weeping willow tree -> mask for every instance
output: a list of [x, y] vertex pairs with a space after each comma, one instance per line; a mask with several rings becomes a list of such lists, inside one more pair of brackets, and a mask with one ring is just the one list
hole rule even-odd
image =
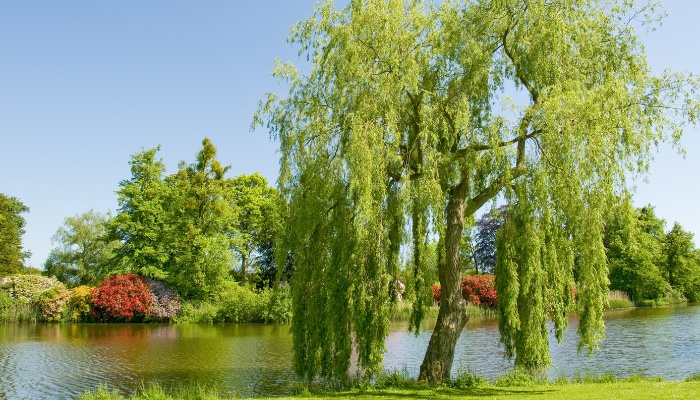
[[[418, 291], [425, 291], [428, 265], [427, 246], [437, 238], [439, 246], [437, 273], [442, 289], [439, 315], [420, 370], [420, 379], [436, 383], [449, 377], [457, 340], [467, 320], [460, 288], [460, 240], [467, 221], [485, 204], [503, 197], [512, 211], [498, 239], [497, 286], [500, 299], [500, 328], [506, 352], [520, 366], [540, 371], [549, 365], [546, 320], [552, 318], [560, 339], [575, 299], [580, 315], [580, 346], [594, 348], [605, 332], [601, 316], [608, 286], [601, 216], [628, 186], [628, 173], [645, 173], [653, 146], [666, 139], [677, 143], [685, 124], [696, 122], [696, 78], [671, 72], [653, 77], [632, 21], [636, 16], [655, 17], [654, 5], [638, 10], [631, 1], [558, 0], [522, 0], [444, 1], [437, 5], [401, 0], [353, 0], [341, 11], [330, 0], [318, 4], [311, 18], [294, 26], [290, 39], [311, 64], [306, 73], [289, 63], [277, 63], [273, 73], [290, 87], [287, 97], [270, 94], [262, 101], [254, 123], [265, 125], [280, 143], [281, 161], [279, 185], [290, 206], [284, 248], [291, 250], [298, 270], [292, 278], [295, 367], [299, 375], [343, 381], [356, 355], [357, 367], [369, 375], [380, 371], [391, 301], [390, 286], [398, 274], [400, 249], [410, 249]], [[425, 305], [418, 296], [412, 322], [418, 326]]]

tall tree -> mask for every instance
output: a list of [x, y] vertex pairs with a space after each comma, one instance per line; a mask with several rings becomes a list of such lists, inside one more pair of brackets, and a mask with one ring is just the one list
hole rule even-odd
[[107, 277], [109, 268], [107, 263], [112, 259], [113, 254], [120, 242], [106, 239], [107, 216], [91, 210], [85, 213], [66, 218], [63, 224], [52, 238], [52, 243], [57, 246], [52, 249], [45, 263], [44, 268], [47, 275], [56, 277], [69, 286], [86, 285], [94, 286]]
[[108, 222], [109, 239], [122, 242], [111, 261], [111, 269], [116, 272], [126, 273], [130, 272], [154, 279], [164, 280], [168, 278], [167, 264], [171, 256], [171, 214], [168, 208], [171, 190], [164, 180], [165, 164], [156, 155], [160, 148], [158, 147], [132, 155], [130, 162], [132, 178], [120, 182], [120, 188], [117, 192], [119, 209], [116, 216]]
[[663, 247], [665, 239], [664, 227], [665, 221], [656, 217], [653, 207], [647, 206], [635, 210], [627, 200], [606, 218], [604, 240], [609, 271], [610, 289], [625, 291], [636, 301], [661, 298], [668, 287], [662, 276], [663, 254]]
[[234, 234], [234, 250], [240, 266], [241, 280], [245, 281], [250, 268], [258, 265], [264, 252], [273, 250], [273, 243], [281, 230], [282, 222], [283, 201], [277, 189], [269, 186], [267, 180], [258, 173], [248, 175], [241, 175], [227, 180], [228, 198], [232, 206], [238, 211], [238, 222]]
[[695, 247], [693, 241], [693, 234], [684, 230], [678, 222], [675, 222], [671, 230], [666, 234], [664, 240], [664, 253], [666, 260], [663, 270], [666, 279], [671, 287], [678, 289], [680, 293], [684, 293], [686, 288], [693, 287], [691, 282], [697, 268], [697, 264], [694, 255]]
[[507, 215], [507, 207], [503, 206], [492, 210], [484, 214], [477, 220], [475, 225], [476, 231], [474, 243], [473, 257], [477, 271], [488, 273], [494, 273], [496, 265], [496, 236], [498, 231], [504, 223]]
[[[281, 145], [280, 189], [290, 204], [290, 218], [284, 241], [294, 252], [297, 269], [292, 281], [294, 310], [293, 327], [296, 372], [306, 377], [346, 378], [354, 342], [360, 366], [368, 373], [379, 372], [388, 328], [388, 289], [398, 272], [398, 253], [402, 243], [410, 242], [417, 284], [425, 286], [426, 245], [433, 237], [439, 237], [438, 273], [442, 294], [438, 318], [420, 370], [420, 379], [436, 383], [450, 376], [456, 342], [467, 320], [460, 288], [460, 249], [464, 220], [500, 194], [512, 211], [497, 239], [496, 283], [499, 294], [500, 328], [506, 355], [515, 357], [516, 364], [537, 371], [549, 365], [546, 319], [551, 314], [559, 339], [566, 326], [575, 284], [581, 311], [579, 330], [580, 344], [593, 349], [604, 334], [602, 311], [608, 284], [604, 250], [602, 214], [626, 185], [626, 172], [645, 172], [652, 143], [681, 136], [684, 121], [696, 122], [698, 104], [691, 92], [699, 87], [696, 79], [670, 72], [660, 77], [652, 76], [640, 43], [629, 20], [638, 14], [632, 1], [573, 0], [558, 2], [519, 0], [445, 1], [437, 5], [405, 0], [352, 0], [341, 12], [328, 0], [317, 6], [314, 16], [294, 27], [290, 39], [312, 63], [306, 74], [288, 63], [278, 63], [273, 73], [290, 86], [286, 98], [270, 94], [261, 104], [255, 122], [265, 123]], [[420, 322], [420, 303], [412, 321]]]
[[179, 171], [165, 179], [171, 190], [167, 208], [172, 211], [169, 222], [172, 226], [170, 234], [171, 257], [166, 268], [170, 277], [170, 282], [174, 283], [182, 295], [189, 298], [203, 299], [216, 292], [227, 277], [231, 262], [230, 255], [233, 242], [230, 233], [235, 231], [237, 211], [228, 201], [225, 174], [230, 167], [223, 167], [216, 157], [216, 146], [206, 137], [202, 142], [202, 149], [197, 153], [195, 162], [189, 165], [184, 162], [180, 163]]
[[24, 268], [24, 259], [30, 256], [30, 252], [23, 251], [22, 242], [22, 237], [25, 232], [25, 226], [26, 222], [21, 214], [28, 212], [29, 208], [16, 198], [0, 193], [0, 276], [4, 276], [22, 272]]

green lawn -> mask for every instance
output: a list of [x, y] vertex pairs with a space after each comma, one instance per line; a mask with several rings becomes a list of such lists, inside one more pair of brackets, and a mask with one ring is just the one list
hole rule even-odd
[[[434, 388], [370, 390], [355, 390], [344, 392], [321, 393], [275, 399], [296, 399], [300, 398], [319, 399], [369, 399], [373, 400], [392, 399], [467, 399], [487, 400], [492, 399], [515, 400], [552, 400], [556, 399], [577, 400], [589, 400], [611, 399], [628, 400], [665, 399], [700, 399], [700, 381], [675, 381], [671, 382], [644, 380], [643, 381], [627, 382], [621, 381], [610, 383], [572, 383], [539, 385], [527, 387], [502, 387], [488, 386], [466, 389], [453, 389], [442, 387]], [[134, 400], [187, 399], [220, 399], [228, 397], [206, 392], [200, 389], [183, 391], [171, 396], [158, 387], [152, 387], [133, 397]], [[104, 400], [123, 399], [123, 397], [109, 393], [105, 388], [80, 397], [84, 400]]]
[[485, 387], [460, 390], [456, 389], [442, 388], [431, 390], [376, 390], [364, 392], [349, 392], [333, 394], [327, 394], [311, 397], [334, 399], [432, 399], [474, 399], [485, 400], [489, 399], [518, 400], [552, 400], [557, 399], [576, 400], [625, 399], [634, 400], [657, 399], [700, 399], [700, 382], [659, 382], [644, 381], [640, 382], [592, 383], [573, 383], [561, 385], [552, 384], [541, 386], [506, 388], [498, 387]]

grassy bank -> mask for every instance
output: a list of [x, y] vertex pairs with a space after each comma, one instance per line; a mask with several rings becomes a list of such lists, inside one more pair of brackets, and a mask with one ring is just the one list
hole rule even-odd
[[[371, 399], [375, 400], [388, 399], [426, 398], [435, 399], [497, 399], [520, 400], [546, 400], [565, 399], [578, 400], [617, 399], [621, 400], [656, 399], [700, 399], [700, 380], [675, 381], [671, 382], [652, 379], [633, 378], [625, 380], [617, 380], [610, 382], [594, 382], [537, 384], [530, 386], [505, 386], [485, 385], [460, 389], [441, 386], [437, 387], [419, 386], [397, 389], [393, 388], [383, 389], [356, 389], [348, 391], [311, 394], [307, 392], [294, 396], [278, 398], [351, 399]], [[164, 390], [158, 386], [151, 386], [140, 390], [130, 398], [135, 400], [186, 399], [227, 399], [236, 397], [201, 388], [181, 389], [171, 392]], [[82, 395], [81, 400], [122, 400], [127, 398], [103, 388]]]

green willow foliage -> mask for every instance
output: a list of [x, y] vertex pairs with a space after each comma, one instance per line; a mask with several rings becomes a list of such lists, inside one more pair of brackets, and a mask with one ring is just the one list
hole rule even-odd
[[[653, 144], [669, 139], [678, 141], [685, 122], [697, 123], [697, 78], [670, 72], [653, 77], [630, 19], [640, 14], [655, 19], [654, 5], [636, 11], [633, 1], [571, 0], [499, 0], [426, 2], [394, 0], [352, 0], [344, 10], [335, 10], [332, 0], [318, 4], [311, 18], [294, 26], [290, 40], [312, 64], [304, 73], [289, 63], [277, 63], [273, 74], [290, 86], [286, 98], [270, 94], [261, 104], [254, 123], [265, 124], [281, 144], [280, 189], [289, 203], [289, 219], [284, 240], [295, 259], [297, 271], [293, 279], [295, 368], [301, 376], [345, 380], [355, 345], [360, 368], [369, 374], [379, 372], [388, 328], [389, 284], [396, 277], [401, 246], [410, 247], [419, 292], [428, 286], [428, 243], [438, 238], [437, 270], [442, 290], [439, 316], [421, 370], [420, 379], [439, 381], [449, 377], [456, 341], [467, 319], [460, 291], [460, 246], [464, 225], [485, 204], [502, 194], [513, 212], [498, 238], [497, 288], [501, 299], [501, 333], [507, 356], [515, 356], [517, 365], [538, 371], [550, 364], [545, 321], [551, 314], [560, 339], [575, 295], [581, 311], [580, 344], [593, 349], [604, 333], [602, 311], [607, 292], [607, 272], [604, 248], [602, 215], [627, 187], [627, 172], [645, 173]], [[419, 325], [422, 306], [419, 301], [412, 322]]]

